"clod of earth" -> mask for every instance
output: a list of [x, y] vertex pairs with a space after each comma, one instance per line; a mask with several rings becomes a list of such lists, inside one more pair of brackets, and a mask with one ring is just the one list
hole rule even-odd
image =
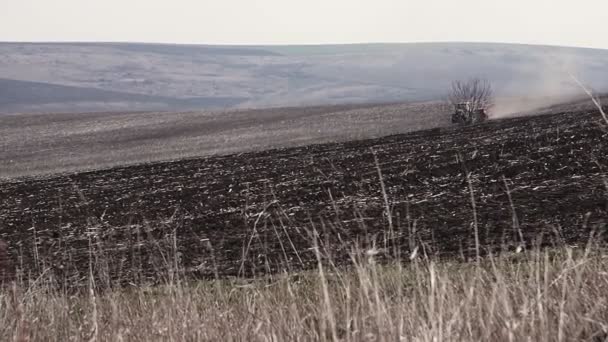
[[[11, 259], [19, 258], [20, 274], [34, 276], [45, 271], [70, 284], [86, 284], [91, 264], [98, 284], [154, 282], [176, 275], [197, 278], [261, 274], [314, 267], [313, 230], [317, 232], [321, 249], [337, 264], [348, 262], [353, 245], [376, 246], [377, 258], [410, 255], [413, 250], [442, 257], [470, 258], [475, 252], [469, 179], [473, 188], [482, 254], [502, 248], [513, 249], [536, 242], [542, 245], [555, 243], [586, 244], [592, 231], [599, 237], [606, 229], [608, 198], [604, 181], [608, 166], [608, 133], [592, 113], [568, 113], [556, 115], [493, 121], [471, 127], [424, 131], [376, 139], [141, 165], [37, 179], [0, 183], [0, 237], [9, 242]], [[388, 215], [374, 154], [377, 158], [390, 208]]]

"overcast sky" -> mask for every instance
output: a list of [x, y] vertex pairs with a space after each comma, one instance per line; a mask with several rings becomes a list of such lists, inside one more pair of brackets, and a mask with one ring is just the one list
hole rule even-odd
[[462, 41], [505, 42], [608, 48], [608, 0], [0, 0], [0, 41], [120, 41], [225, 44], [307, 44], [381, 42]]

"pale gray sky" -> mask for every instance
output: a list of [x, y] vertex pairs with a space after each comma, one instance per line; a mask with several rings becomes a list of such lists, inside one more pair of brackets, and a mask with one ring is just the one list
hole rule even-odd
[[465, 41], [504, 42], [608, 48], [608, 0], [602, 0], [96, 0], [0, 0], [0, 41], [123, 41], [222, 44], [309, 44], [377, 42]]

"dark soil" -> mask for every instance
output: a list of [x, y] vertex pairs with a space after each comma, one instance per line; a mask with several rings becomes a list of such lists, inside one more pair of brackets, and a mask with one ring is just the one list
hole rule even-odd
[[[592, 232], [604, 234], [608, 208], [608, 131], [602, 126], [599, 115], [582, 112], [494, 121], [472, 127], [429, 130], [377, 139], [151, 164], [0, 184], [0, 238], [8, 242], [10, 258], [23, 276], [34, 278], [42, 272], [55, 275], [58, 282], [85, 284], [91, 266], [98, 282], [140, 283], [163, 280], [177, 264], [182, 276], [201, 278], [244, 275], [248, 276], [313, 267], [316, 263], [312, 233], [317, 230], [322, 251], [338, 264], [347, 262], [354, 245], [370, 248], [375, 244], [379, 259], [397, 255], [408, 256], [414, 247], [429, 255], [467, 259], [475, 255], [474, 222], [467, 172], [474, 190], [481, 253], [532, 243], [584, 245]], [[391, 212], [392, 223], [388, 219], [374, 154], [381, 171]]]

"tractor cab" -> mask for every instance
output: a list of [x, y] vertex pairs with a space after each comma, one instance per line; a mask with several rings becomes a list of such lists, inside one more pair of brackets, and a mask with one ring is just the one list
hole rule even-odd
[[460, 102], [462, 103], [457, 103], [455, 106], [456, 111], [461, 111], [470, 112], [471, 110], [471, 106], [470, 102]]

